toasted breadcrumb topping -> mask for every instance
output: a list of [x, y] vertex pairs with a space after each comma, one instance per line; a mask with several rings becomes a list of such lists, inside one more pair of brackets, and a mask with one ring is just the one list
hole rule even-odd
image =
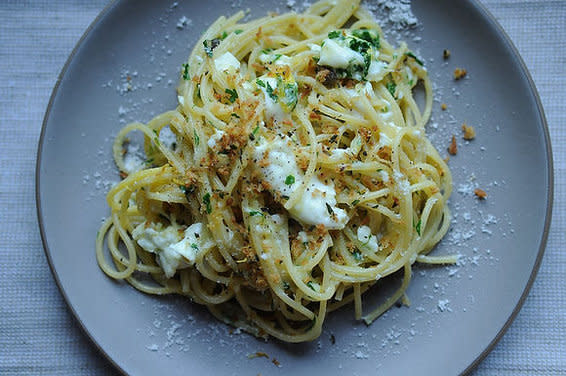
[[469, 126], [464, 123], [462, 126], [462, 130], [464, 134], [463, 137], [466, 140], [472, 140], [474, 139], [476, 134], [473, 126]]
[[479, 188], [477, 188], [474, 190], [474, 194], [480, 199], [482, 199], [482, 200], [487, 198], [487, 193], [483, 190]]
[[448, 148], [448, 153], [451, 155], [456, 155], [458, 150], [457, 148], [456, 137], [453, 135], [452, 134], [451, 142]]
[[464, 78], [467, 74], [467, 70], [464, 68], [456, 68], [453, 75], [455, 80], [459, 80]]

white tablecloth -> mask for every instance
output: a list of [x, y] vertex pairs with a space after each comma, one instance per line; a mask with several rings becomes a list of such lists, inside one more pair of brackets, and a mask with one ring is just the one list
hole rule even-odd
[[[35, 209], [34, 182], [36, 151], [44, 113], [58, 74], [72, 49], [86, 28], [106, 4], [107, 0], [43, 0], [31, 1], [3, 0], [0, 4], [0, 304], [0, 375], [97, 375], [117, 373], [81, 330], [65, 304], [48, 267], [41, 243]], [[479, 375], [566, 375], [566, 257], [564, 232], [566, 228], [566, 175], [566, 29], [566, 0], [484, 0], [485, 4], [497, 18], [517, 46], [533, 77], [543, 102], [551, 133], [555, 166], [555, 203], [551, 230], [546, 253], [537, 278], [523, 308], [506, 334], [492, 352], [474, 372]]]

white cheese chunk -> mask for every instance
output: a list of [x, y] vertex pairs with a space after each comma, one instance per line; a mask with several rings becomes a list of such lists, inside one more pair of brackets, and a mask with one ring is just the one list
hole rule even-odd
[[308, 46], [311, 51], [319, 52], [321, 51], [321, 47], [319, 45], [311, 43], [308, 43]]
[[[348, 219], [346, 212], [336, 206], [336, 192], [332, 182], [325, 184], [315, 175], [308, 184], [303, 194], [296, 204], [289, 210], [289, 214], [297, 220], [305, 224], [315, 225], [322, 224], [329, 229], [343, 229]], [[256, 148], [255, 155], [257, 159], [262, 159], [267, 151], [267, 166], [260, 168], [263, 177], [270, 185], [272, 190], [284, 196], [290, 196], [304, 180], [304, 175], [297, 165], [292, 144], [289, 138], [278, 138], [270, 143], [264, 142]]]
[[386, 68], [388, 64], [382, 61], [376, 60], [375, 59], [371, 61], [366, 78], [366, 79], [370, 81], [374, 81], [378, 82], [382, 79], [386, 72]]
[[371, 229], [367, 226], [363, 225], [365, 226], [360, 226], [357, 231], [357, 237], [360, 242], [368, 249], [373, 252], [376, 252], [378, 249], [378, 238], [374, 235], [371, 233]]
[[291, 58], [285, 55], [275, 54], [262, 54], [259, 56], [259, 60], [264, 64], [286, 65], [290, 66], [291, 64]]
[[359, 65], [364, 65], [364, 59], [361, 54], [345, 46], [343, 46], [331, 39], [325, 39], [322, 45], [320, 53], [319, 65], [324, 65], [336, 68], [347, 68], [352, 62]]
[[260, 80], [265, 83], [265, 87], [260, 86], [260, 89], [263, 91], [265, 100], [265, 118], [273, 118], [277, 122], [281, 122], [290, 119], [290, 115], [284, 111], [282, 107], [279, 102], [271, 97], [268, 93], [267, 86], [269, 85], [274, 92], [277, 88], [277, 79], [273, 77], [269, 77], [265, 75], [261, 77], [260, 76]]
[[238, 70], [240, 67], [240, 63], [236, 57], [229, 52], [227, 52], [222, 55], [214, 60], [215, 68], [220, 71], [227, 71], [231, 69]]
[[336, 207], [336, 193], [333, 183], [325, 184], [315, 175], [305, 190], [305, 192], [299, 201], [289, 211], [292, 216], [305, 223], [314, 225], [318, 224], [322, 224], [328, 229], [343, 229], [348, 220], [348, 216], [344, 210]]
[[194, 264], [196, 259], [200, 253], [210, 249], [213, 245], [208, 231], [202, 223], [194, 223], [182, 232], [179, 227], [174, 225], [163, 227], [163, 225], [143, 222], [134, 229], [132, 236], [142, 248], [149, 252], [157, 254], [159, 264], [168, 278], [172, 277], [178, 269], [182, 269]]

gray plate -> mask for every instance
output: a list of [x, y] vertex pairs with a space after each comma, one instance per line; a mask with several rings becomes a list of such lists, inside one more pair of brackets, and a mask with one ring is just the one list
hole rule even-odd
[[[126, 284], [112, 282], [98, 269], [94, 252], [94, 238], [103, 217], [109, 214], [104, 196], [110, 184], [118, 179], [111, 157], [111, 140], [124, 121], [149, 119], [153, 115], [175, 106], [175, 85], [180, 66], [200, 32], [219, 15], [250, 7], [253, 17], [277, 8], [276, 2], [263, 3], [259, 9], [252, 1], [181, 2], [176, 8], [169, 2], [124, 0], [112, 3], [93, 23], [69, 59], [54, 90], [43, 125], [37, 164], [37, 191], [38, 213], [46, 253], [56, 280], [70, 308], [92, 340], [119, 369], [131, 374], [318, 374], [327, 369], [330, 374], [456, 374], [469, 370], [483, 358], [505, 331], [520, 308], [540, 264], [548, 231], [552, 198], [552, 165], [549, 138], [540, 101], [532, 82], [515, 48], [494, 20], [477, 2], [420, 0], [413, 3], [413, 10], [422, 26], [403, 35], [425, 61], [437, 87], [434, 118], [427, 132], [443, 152], [452, 133], [458, 135], [460, 151], [450, 162], [455, 181], [455, 192], [450, 204], [455, 214], [454, 226], [435, 254], [460, 253], [462, 262], [458, 267], [415, 268], [415, 277], [408, 292], [412, 305], [393, 309], [369, 327], [355, 321], [349, 308], [331, 314], [319, 342], [296, 345], [259, 341], [245, 334], [236, 334], [214, 320], [203, 308], [178, 297], [155, 297], [142, 294]], [[476, 127], [478, 137], [469, 144], [460, 139], [460, 126], [463, 121]], [[458, 66], [468, 68], [470, 78], [457, 82], [452, 81], [452, 70]], [[379, 300], [395, 279], [370, 292], [368, 301]], [[248, 359], [247, 354], [263, 351], [282, 363], [278, 368], [266, 358]], [[487, 201], [479, 202], [469, 192], [478, 185], [489, 193]], [[181, 30], [175, 26], [183, 14], [193, 21]], [[452, 57], [445, 63], [441, 57], [443, 48], [451, 49]], [[448, 103], [449, 111], [439, 111], [439, 102]]]

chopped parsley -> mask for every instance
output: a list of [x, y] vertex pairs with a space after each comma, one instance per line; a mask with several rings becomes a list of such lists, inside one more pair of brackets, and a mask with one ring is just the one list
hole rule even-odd
[[423, 61], [422, 61], [411, 52], [407, 52], [406, 54], [405, 52], [405, 55], [414, 59], [418, 64], [422, 66], [424, 65]]
[[274, 87], [273, 89], [269, 83], [270, 82], [266, 82], [266, 91], [268, 95], [272, 100], [276, 101], [278, 98], [278, 97], [274, 92]]
[[415, 228], [416, 230], [418, 235], [421, 236], [421, 226], [422, 222], [419, 218], [419, 220], [416, 224]]
[[259, 131], [259, 125], [256, 125], [256, 127], [249, 136], [250, 140], [253, 141], [254, 141], [258, 131]]
[[262, 213], [259, 211], [251, 211], [247, 214], [249, 214], [249, 216], [259, 216], [264, 217], [263, 213]]
[[228, 36], [228, 33], [225, 31], [223, 31], [220, 38], [223, 40], [227, 38], [226, 37]]
[[236, 34], [240, 34], [244, 31], [242, 29], [238, 29], [233, 32]]
[[238, 95], [236, 90], [234, 89], [227, 89], [229, 88], [225, 89], [225, 91], [229, 96], [228, 100], [229, 98], [230, 103], [234, 103], [237, 98], [238, 100]]
[[350, 204], [353, 206], [355, 206], [360, 203], [360, 200], [355, 200]]
[[355, 37], [362, 39], [370, 43], [374, 48], [379, 49], [380, 47], [380, 39], [379, 35], [376, 31], [372, 30], [364, 29], [357, 29], [352, 32]]
[[288, 175], [285, 180], [285, 184], [287, 185], [291, 185], [295, 183], [295, 177], [292, 175]]
[[305, 284], [314, 291], [316, 291], [313, 285], [313, 282], [311, 281], [309, 281]]
[[189, 64], [185, 63], [186, 64], [182, 64], [183, 71], [182, 76], [184, 80], [188, 80], [190, 79], [189, 74]]
[[392, 81], [391, 81], [386, 84], [386, 87], [393, 97], [394, 95], [395, 97], [395, 93], [397, 85]]
[[280, 54], [275, 54], [274, 57], [275, 58], [271, 61], [273, 62], [277, 61], [280, 57], [281, 58], [282, 55]]
[[328, 38], [333, 39], [339, 38], [342, 34], [341, 31], [336, 30], [328, 33]]
[[194, 249], [197, 250], [199, 249], [198, 245], [195, 243], [193, 243], [189, 246]]
[[256, 79], [256, 84], [261, 87], [265, 88], [266, 86], [264, 82], [259, 79]]
[[295, 83], [289, 83], [284, 85], [284, 98], [283, 103], [289, 111], [289, 112], [294, 110], [298, 101], [298, 85]]
[[236, 118], [240, 119], [240, 116], [239, 115], [235, 113], [231, 113], [231, 116]]
[[358, 249], [355, 249], [352, 253], [352, 254], [356, 261], [362, 261], [363, 257], [361, 253]]
[[212, 208], [210, 199], [210, 195], [211, 194], [207, 193], [203, 196], [203, 202], [206, 206], [206, 211], [209, 215], [212, 211]]
[[261, 52], [263, 54], [268, 54], [274, 50], [271, 48], [265, 48], [267, 49], [262, 49]]
[[193, 130], [194, 141], [195, 143], [195, 147], [198, 147], [200, 142], [200, 139], [197, 133], [196, 134], [196, 130]]
[[332, 207], [327, 203], [325, 203], [327, 210], [329, 214], [329, 215], [333, 215], [334, 213]]

